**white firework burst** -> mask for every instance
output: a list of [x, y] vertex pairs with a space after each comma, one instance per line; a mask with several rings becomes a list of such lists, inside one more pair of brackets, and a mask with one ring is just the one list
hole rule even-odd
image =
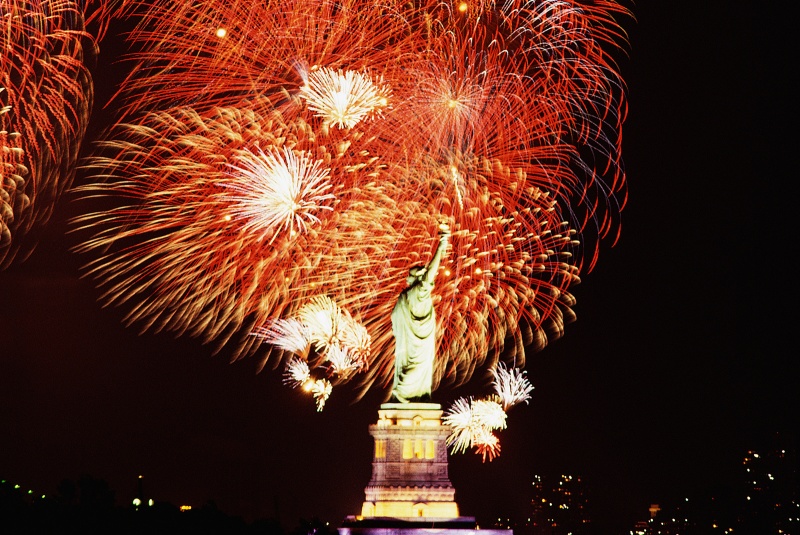
[[322, 411], [326, 402], [332, 391], [332, 385], [329, 380], [322, 378], [309, 383], [309, 390], [314, 397], [316, 404], [316, 408], [318, 412]]
[[300, 96], [307, 102], [309, 109], [327, 121], [341, 128], [351, 128], [365, 118], [387, 106], [391, 92], [388, 86], [380, 78], [376, 84], [366, 74], [350, 70], [340, 71], [323, 67], [304, 74], [304, 85], [300, 87]]
[[461, 453], [472, 447], [483, 457], [484, 463], [487, 459], [490, 461], [499, 455], [500, 449], [499, 439], [491, 432], [495, 429], [504, 429], [506, 425], [506, 414], [499, 402], [494, 399], [475, 400], [470, 398], [460, 398], [448, 409], [443, 419], [451, 428], [451, 432], [446, 441], [452, 453]]
[[[300, 386], [313, 394], [319, 412], [332, 391], [333, 381], [337, 384], [349, 380], [352, 374], [365, 369], [370, 351], [371, 338], [363, 325], [353, 319], [349, 312], [340, 308], [329, 296], [315, 296], [299, 310], [296, 316], [288, 319], [276, 319], [266, 326], [257, 329], [251, 334], [276, 347], [294, 353], [293, 357], [287, 361], [283, 382], [294, 388]], [[316, 354], [309, 365], [309, 356], [312, 344]], [[318, 379], [319, 374], [326, 376]]]
[[471, 404], [472, 406], [472, 418], [475, 423], [475, 427], [479, 429], [485, 429], [490, 430], [506, 428], [506, 413], [500, 403], [493, 399], [487, 399], [483, 400], [473, 400]]
[[339, 337], [342, 344], [349, 352], [354, 360], [359, 364], [359, 368], [367, 365], [371, 350], [371, 337], [366, 328], [359, 322], [353, 319], [348, 311], [344, 311], [340, 322]]
[[325, 361], [330, 367], [331, 372], [339, 376], [340, 379], [346, 380], [352, 372], [359, 370], [362, 364], [356, 359], [355, 359], [348, 349], [344, 347], [335, 346], [328, 348], [325, 354]]
[[256, 152], [243, 151], [239, 153], [235, 164], [231, 164], [232, 180], [225, 186], [230, 190], [231, 216], [244, 222], [243, 231], [257, 233], [259, 240], [271, 235], [270, 244], [283, 231], [288, 231], [289, 238], [297, 232], [305, 232], [310, 224], [319, 223], [321, 212], [334, 210], [331, 205], [336, 196], [328, 192], [332, 186], [328, 179], [329, 169], [324, 166], [323, 161], [313, 159], [309, 153], [301, 151], [296, 153], [285, 146], [282, 150], [271, 148], [265, 152], [260, 149]]
[[305, 325], [308, 330], [310, 338], [319, 353], [323, 353], [332, 347], [340, 346], [339, 333], [339, 328], [341, 313], [339, 306], [328, 296], [316, 296], [299, 310], [298, 319]]
[[507, 368], [503, 363], [499, 363], [492, 372], [494, 378], [493, 382], [493, 386], [500, 400], [505, 411], [516, 405], [523, 402], [527, 403], [530, 398], [530, 393], [534, 388], [525, 375], [525, 371], [518, 368]]
[[293, 388], [307, 384], [310, 379], [310, 370], [307, 362], [299, 357], [294, 356], [287, 361], [283, 376], [283, 383], [292, 387]]
[[463, 452], [472, 446], [473, 436], [474, 435], [471, 400], [466, 398], [458, 398], [447, 410], [443, 419], [446, 425], [450, 426], [451, 432], [446, 441], [447, 445], [451, 447], [451, 452], [456, 453]]
[[258, 327], [252, 334], [262, 339], [264, 343], [270, 344], [282, 349], [290, 352], [307, 360], [310, 348], [310, 341], [309, 330], [302, 322], [295, 318], [277, 319], [273, 321], [266, 327]]

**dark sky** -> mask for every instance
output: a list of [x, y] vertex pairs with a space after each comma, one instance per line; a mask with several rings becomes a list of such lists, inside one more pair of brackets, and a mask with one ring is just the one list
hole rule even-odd
[[[463, 515], [513, 515], [525, 510], [533, 475], [569, 473], [587, 480], [600, 524], [624, 530], [646, 513], [648, 504], [729, 485], [742, 454], [780, 430], [796, 437], [798, 398], [790, 342], [794, 342], [797, 281], [794, 265], [797, 163], [797, 84], [789, 81], [798, 63], [787, 13], [781, 6], [719, 0], [644, 2], [634, 8], [638, 21], [625, 24], [632, 40], [630, 58], [620, 65], [629, 86], [630, 109], [623, 140], [630, 193], [618, 246], [602, 251], [597, 268], [576, 287], [578, 321], [568, 326], [565, 337], [529, 357], [528, 374], [536, 388], [530, 406], [513, 409], [501, 438], [503, 453], [495, 462], [484, 464], [472, 453], [451, 460], [451, 474]], [[375, 421], [381, 392], [353, 405], [344, 391], [319, 415], [307, 399], [280, 385], [279, 371], [256, 374], [255, 358], [234, 363], [196, 340], [139, 332], [121, 325], [122, 310], [101, 310], [94, 287], [79, 278], [81, 259], [68, 252], [75, 240], [64, 231], [76, 208], [67, 199], [59, 205], [37, 249], [27, 261], [0, 272], [0, 476], [43, 493], [53, 493], [59, 480], [87, 473], [108, 481], [122, 503], [133, 498], [138, 474], [144, 475], [146, 494], [158, 500], [199, 505], [213, 498], [223, 511], [252, 517], [278, 515], [287, 526], [314, 515], [337, 524], [345, 515], [358, 513], [371, 468], [372, 442], [366, 427]]]

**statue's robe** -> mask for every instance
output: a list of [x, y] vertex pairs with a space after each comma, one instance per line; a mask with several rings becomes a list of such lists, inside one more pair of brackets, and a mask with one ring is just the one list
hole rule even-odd
[[430, 399], [432, 384], [435, 353], [435, 329], [436, 321], [431, 292], [434, 285], [423, 278], [419, 278], [401, 293], [392, 313], [392, 325], [395, 342], [395, 373], [392, 391], [392, 397], [398, 402], [425, 401]]

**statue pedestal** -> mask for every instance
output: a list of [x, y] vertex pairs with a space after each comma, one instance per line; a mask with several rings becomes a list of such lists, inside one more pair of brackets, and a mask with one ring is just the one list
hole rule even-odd
[[[440, 405], [431, 403], [385, 403], [380, 406], [378, 423], [369, 426], [369, 431], [375, 440], [372, 476], [365, 490], [365, 499], [360, 517], [348, 517], [338, 531], [340, 535], [465, 535], [466, 530], [475, 533], [476, 525], [474, 517], [461, 517], [455, 499], [455, 491], [449, 479], [446, 440], [450, 433], [450, 428], [442, 424], [441, 417], [443, 412]], [[480, 530], [482, 535], [513, 535], [512, 530]]]
[[365, 490], [365, 501], [362, 507], [361, 518], [389, 518], [429, 521], [459, 518], [458, 506], [454, 500], [455, 491], [449, 479], [446, 440], [449, 434], [449, 428], [441, 423], [442, 410], [440, 405], [431, 403], [386, 403], [381, 405], [378, 422], [370, 426], [369, 431], [375, 441], [372, 476]]

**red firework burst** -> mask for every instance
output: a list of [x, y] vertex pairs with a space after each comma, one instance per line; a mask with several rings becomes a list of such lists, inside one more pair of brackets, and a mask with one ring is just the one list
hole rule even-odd
[[118, 125], [91, 164], [103, 179], [81, 191], [126, 200], [116, 210], [87, 214], [79, 222], [97, 233], [79, 249], [105, 253], [90, 265], [111, 302], [130, 305], [129, 319], [154, 329], [167, 329], [225, 343], [236, 333], [236, 356], [253, 353], [259, 338], [241, 334], [294, 316], [311, 300], [326, 295], [367, 329], [373, 343], [364, 385], [390, 381], [393, 355], [390, 314], [410, 267], [427, 262], [434, 251], [440, 222], [452, 228], [451, 244], [435, 286], [438, 328], [436, 381], [467, 381], [477, 367], [507, 356], [522, 364], [525, 346], [541, 346], [562, 332], [573, 302], [568, 290], [578, 279], [586, 255], [593, 264], [599, 239], [617, 228], [615, 217], [625, 198], [618, 137], [624, 113], [622, 84], [605, 49], [619, 44], [611, 16], [623, 10], [610, 1], [583, 7], [574, 2], [475, 2], [462, 11], [459, 3], [300, 0], [288, 6], [281, 2], [157, 2], [146, 10], [132, 39], [141, 52], [124, 88], [126, 124]]
[[96, 60], [96, 38], [85, 28], [96, 21], [95, 34], [102, 33], [115, 5], [122, 3], [111, 0], [93, 0], [88, 2], [69, 0], [0, 0], [0, 89], [0, 107], [5, 110], [0, 115], [0, 268], [8, 266], [18, 253], [27, 254], [34, 244], [22, 242], [25, 234], [48, 220], [54, 204], [69, 186], [74, 175], [80, 146], [86, 131], [93, 98], [91, 78], [87, 67]]

